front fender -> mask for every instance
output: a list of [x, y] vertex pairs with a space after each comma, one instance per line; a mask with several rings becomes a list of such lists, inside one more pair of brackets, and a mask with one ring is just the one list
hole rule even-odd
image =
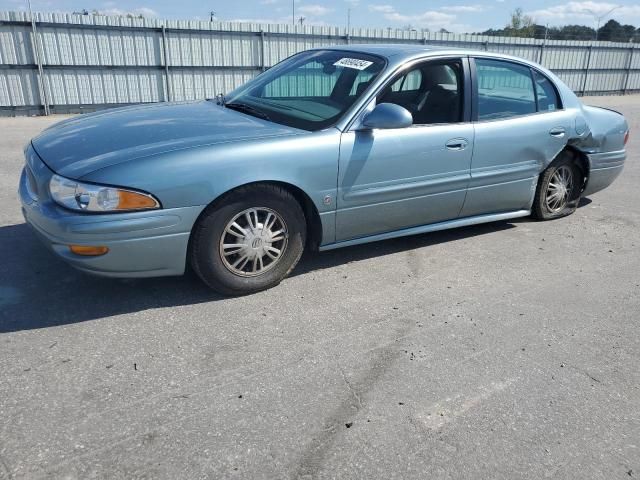
[[104, 168], [85, 175], [81, 180], [139, 189], [154, 194], [166, 209], [192, 206], [205, 206], [230, 190], [249, 183], [268, 181], [290, 184], [302, 190], [313, 202], [328, 232], [333, 232], [332, 221], [335, 210], [340, 132], [334, 128], [292, 136], [268, 138], [191, 148], [141, 158]]

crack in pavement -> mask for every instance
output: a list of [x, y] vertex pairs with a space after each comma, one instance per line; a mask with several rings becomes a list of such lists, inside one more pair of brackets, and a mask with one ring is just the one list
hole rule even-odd
[[340, 365], [341, 364], [336, 364], [338, 369], [340, 372], [344, 382], [352, 395], [355, 399], [358, 404], [357, 410], [363, 409], [363, 403], [356, 389], [353, 387], [348, 379], [344, 370]]
[[[339, 435], [348, 430], [338, 427], [343, 424], [348, 428], [353, 425], [353, 398], [362, 406], [360, 394], [355, 395], [355, 391], [347, 379], [343, 370], [339, 368], [343, 380], [347, 385], [350, 393], [349, 398], [344, 401], [325, 417], [324, 423], [326, 427], [319, 432], [301, 454], [293, 478], [316, 478], [317, 474], [322, 470], [325, 459]], [[364, 385], [365, 391], [372, 391], [382, 376], [386, 373], [402, 354], [397, 348], [394, 341], [386, 347], [381, 349], [359, 376], [359, 384]], [[361, 410], [356, 406], [356, 414]]]

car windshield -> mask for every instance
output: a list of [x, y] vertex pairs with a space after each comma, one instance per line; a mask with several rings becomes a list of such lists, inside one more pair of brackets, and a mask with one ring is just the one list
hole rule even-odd
[[319, 50], [300, 53], [282, 62], [231, 93], [225, 99], [226, 107], [278, 123], [310, 131], [320, 130], [335, 124], [362, 94], [383, 69], [386, 63], [382, 58], [361, 53], [346, 51]]

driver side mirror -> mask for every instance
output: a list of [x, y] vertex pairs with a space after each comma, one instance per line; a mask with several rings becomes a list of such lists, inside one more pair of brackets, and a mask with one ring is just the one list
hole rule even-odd
[[411, 126], [413, 122], [412, 114], [405, 108], [396, 104], [388, 103], [380, 103], [370, 112], [364, 116], [361, 129], [388, 129], [405, 128]]

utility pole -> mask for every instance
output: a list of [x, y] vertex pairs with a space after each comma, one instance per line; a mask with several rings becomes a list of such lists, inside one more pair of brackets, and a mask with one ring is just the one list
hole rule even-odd
[[43, 51], [42, 44], [38, 35], [36, 26], [36, 22], [31, 5], [31, 0], [27, 0], [32, 29], [32, 52], [38, 67], [38, 84], [40, 97], [44, 110], [45, 117], [50, 114], [49, 96], [47, 90], [45, 79], [43, 63]]
[[294, 26], [296, 22], [295, 15], [295, 0], [292, 0], [292, 23]]
[[619, 5], [614, 7], [605, 13], [599, 16], [598, 17], [597, 13], [590, 9], [584, 9], [584, 12], [585, 11], [592, 14], [597, 21], [597, 25], [595, 35], [595, 41], [598, 41], [599, 30], [601, 21], [609, 15], [615, 10], [622, 7], [623, 6]]
[[350, 26], [351, 12], [351, 7], [348, 7], [347, 14], [347, 31], [349, 34], [350, 30]]
[[215, 17], [216, 16], [214, 11], [211, 11], [210, 14], [210, 22], [213, 22]]

